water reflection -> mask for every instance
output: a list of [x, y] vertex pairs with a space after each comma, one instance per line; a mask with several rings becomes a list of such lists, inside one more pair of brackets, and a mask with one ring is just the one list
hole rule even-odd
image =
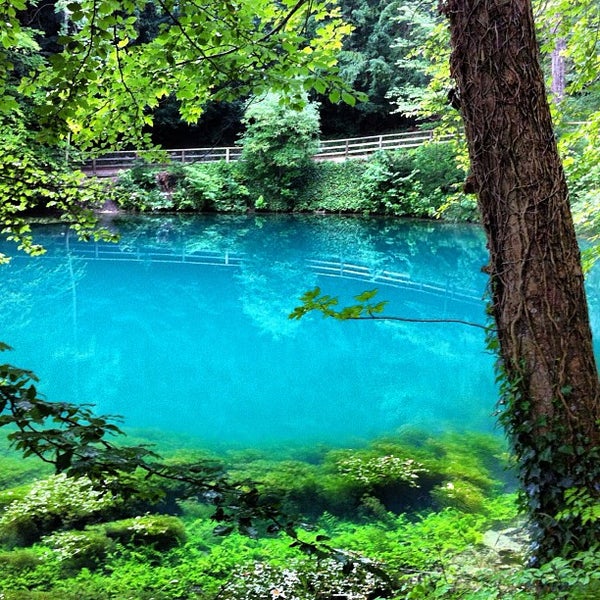
[[4, 339], [17, 348], [11, 361], [35, 370], [42, 377], [42, 389], [52, 399], [94, 402], [102, 412], [125, 414], [128, 424], [190, 433], [209, 443], [251, 445], [316, 441], [344, 443], [416, 424], [434, 429], [461, 428], [492, 430], [495, 395], [491, 357], [485, 353], [482, 331], [454, 324], [340, 323], [310, 316], [297, 323], [286, 318], [304, 291], [317, 286], [344, 302], [366, 289], [378, 288], [380, 297], [389, 301], [389, 313], [412, 318], [445, 318], [484, 322], [483, 295], [487, 278], [480, 271], [486, 259], [483, 236], [477, 227], [378, 219], [250, 216], [188, 218], [180, 216], [115, 219], [109, 225], [122, 233], [119, 245], [75, 242], [61, 227], [41, 228], [37, 233], [49, 252], [39, 259], [19, 257], [2, 269], [4, 281], [0, 321]]

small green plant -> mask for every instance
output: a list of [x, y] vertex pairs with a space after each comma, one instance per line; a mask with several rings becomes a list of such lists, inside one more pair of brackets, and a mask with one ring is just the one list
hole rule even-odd
[[368, 486], [379, 485], [392, 482], [400, 482], [405, 483], [410, 487], [418, 487], [420, 475], [427, 472], [423, 465], [410, 458], [403, 458], [391, 455], [367, 457], [359, 455], [341, 459], [337, 464], [338, 469], [341, 474]]
[[222, 161], [214, 163], [200, 163], [184, 166], [183, 171], [183, 177], [172, 199], [174, 207], [178, 210], [190, 210], [203, 212], [244, 212], [247, 208], [249, 200], [249, 191], [242, 181], [239, 165]]

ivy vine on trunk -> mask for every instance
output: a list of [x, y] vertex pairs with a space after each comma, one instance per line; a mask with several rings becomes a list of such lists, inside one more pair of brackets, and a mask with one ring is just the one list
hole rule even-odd
[[466, 187], [477, 194], [490, 254], [489, 267], [493, 314], [496, 324], [502, 372], [506, 378], [500, 416], [516, 451], [526, 506], [531, 518], [535, 557], [540, 563], [559, 555], [565, 556], [593, 547], [600, 538], [600, 522], [587, 520], [581, 506], [566, 511], [575, 489], [587, 504], [597, 503], [600, 495], [600, 389], [593, 351], [580, 255], [568, 202], [568, 191], [554, 136], [543, 76], [540, 66], [530, 0], [446, 0], [439, 8], [450, 20], [452, 52], [450, 64], [466, 132], [472, 169]]

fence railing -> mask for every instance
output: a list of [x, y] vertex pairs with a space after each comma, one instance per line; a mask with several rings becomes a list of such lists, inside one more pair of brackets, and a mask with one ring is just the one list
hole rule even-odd
[[344, 160], [350, 158], [361, 158], [382, 150], [391, 150], [413, 148], [434, 140], [448, 141], [452, 136], [443, 136], [436, 138], [433, 131], [410, 132], [362, 137], [349, 138], [337, 140], [324, 140], [320, 142], [320, 148], [313, 158], [317, 160]]
[[449, 283], [431, 282], [414, 280], [409, 274], [385, 270], [375, 270], [368, 266], [347, 262], [341, 259], [322, 260], [318, 259], [308, 259], [308, 264], [311, 269], [320, 276], [359, 280], [420, 293], [438, 296], [450, 300], [473, 304], [480, 307], [482, 300], [482, 295], [480, 291], [457, 288]]
[[[401, 133], [328, 140], [321, 140], [318, 152], [314, 155], [314, 159], [320, 161], [324, 160], [341, 161], [353, 158], [364, 158], [378, 151], [414, 148], [431, 141], [448, 141], [452, 136], [434, 137], [433, 131], [416, 131]], [[223, 161], [230, 162], [240, 159], [242, 152], [241, 146], [224, 147], [171, 149], [165, 151], [168, 161], [182, 163]], [[86, 161], [83, 166], [84, 171], [94, 175], [111, 174], [123, 169], [132, 168], [138, 161], [153, 156], [149, 151], [116, 151]]]

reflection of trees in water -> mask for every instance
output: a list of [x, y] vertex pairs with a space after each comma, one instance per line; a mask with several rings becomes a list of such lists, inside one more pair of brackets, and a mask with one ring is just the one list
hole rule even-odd
[[[299, 215], [255, 215], [210, 216], [162, 215], [154, 217], [116, 218], [112, 224], [122, 233], [120, 247], [125, 250], [160, 251], [172, 252], [174, 256], [193, 255], [200, 252], [229, 253], [242, 260], [240, 270], [236, 272], [236, 280], [243, 288], [240, 297], [244, 311], [257, 326], [277, 336], [293, 332], [295, 325], [287, 320], [287, 315], [305, 290], [317, 284], [316, 274], [308, 278], [305, 269], [306, 258], [335, 260], [367, 268], [374, 277], [387, 271], [401, 274], [413, 281], [438, 284], [442, 287], [481, 295], [484, 278], [479, 272], [485, 260], [484, 237], [478, 227], [450, 225], [434, 222], [376, 218]], [[339, 282], [328, 281], [326, 291], [335, 296], [338, 292]], [[410, 309], [419, 313], [418, 297]], [[369, 286], [368, 277], [363, 284]]]
[[[292, 332], [296, 326], [286, 318], [300, 295], [318, 281], [316, 273], [307, 276], [305, 263], [308, 258], [337, 260], [366, 267], [372, 276], [388, 271], [405, 275], [413, 281], [439, 284], [453, 289], [480, 290], [479, 271], [485, 259], [484, 240], [479, 228], [422, 221], [409, 221], [396, 219], [302, 215], [245, 215], [217, 216], [159, 215], [148, 217], [115, 217], [108, 226], [121, 233], [120, 245], [114, 248], [115, 253], [138, 252], [142, 255], [153, 252], [173, 253], [174, 258], [201, 252], [230, 253], [241, 260], [241, 267], [235, 267], [236, 280], [242, 287], [240, 297], [244, 311], [258, 327], [276, 336]], [[68, 258], [68, 240], [62, 228], [50, 228], [44, 241], [53, 260], [61, 261], [48, 270], [49, 258], [39, 263], [39, 274], [25, 274], [21, 280], [31, 291], [12, 285], [10, 306], [21, 320], [28, 312], [15, 308], [26, 305], [23, 294], [72, 294], [74, 329], [76, 335], [76, 299], [75, 274], [70, 275], [69, 270], [75, 264], [83, 268], [76, 260]], [[328, 280], [323, 286], [328, 294], [338, 295], [339, 282]], [[419, 297], [415, 297], [410, 310], [419, 312]], [[365, 289], [371, 285], [367, 277], [364, 282]], [[385, 285], [375, 283], [383, 288], [380, 295], [385, 294]], [[33, 262], [27, 269], [36, 268]]]
[[73, 301], [73, 289], [85, 274], [85, 266], [80, 261], [74, 264], [68, 256], [47, 258], [44, 256], [33, 259], [28, 257], [14, 257], [10, 263], [0, 266], [2, 282], [2, 292], [0, 296], [0, 327], [5, 331], [27, 329], [36, 310], [48, 315], [48, 325], [50, 330], [53, 322], [61, 316], [52, 313], [56, 306], [62, 306], [65, 312], [71, 312], [71, 320], [76, 320], [77, 308]]
[[303, 267], [296, 262], [280, 261], [267, 262], [263, 260], [251, 259], [243, 262], [241, 270], [234, 276], [242, 288], [240, 299], [243, 312], [251, 319], [253, 323], [263, 331], [268, 333], [275, 339], [292, 334], [297, 330], [298, 324], [287, 317], [298, 302], [298, 297], [302, 287], [307, 285]]

